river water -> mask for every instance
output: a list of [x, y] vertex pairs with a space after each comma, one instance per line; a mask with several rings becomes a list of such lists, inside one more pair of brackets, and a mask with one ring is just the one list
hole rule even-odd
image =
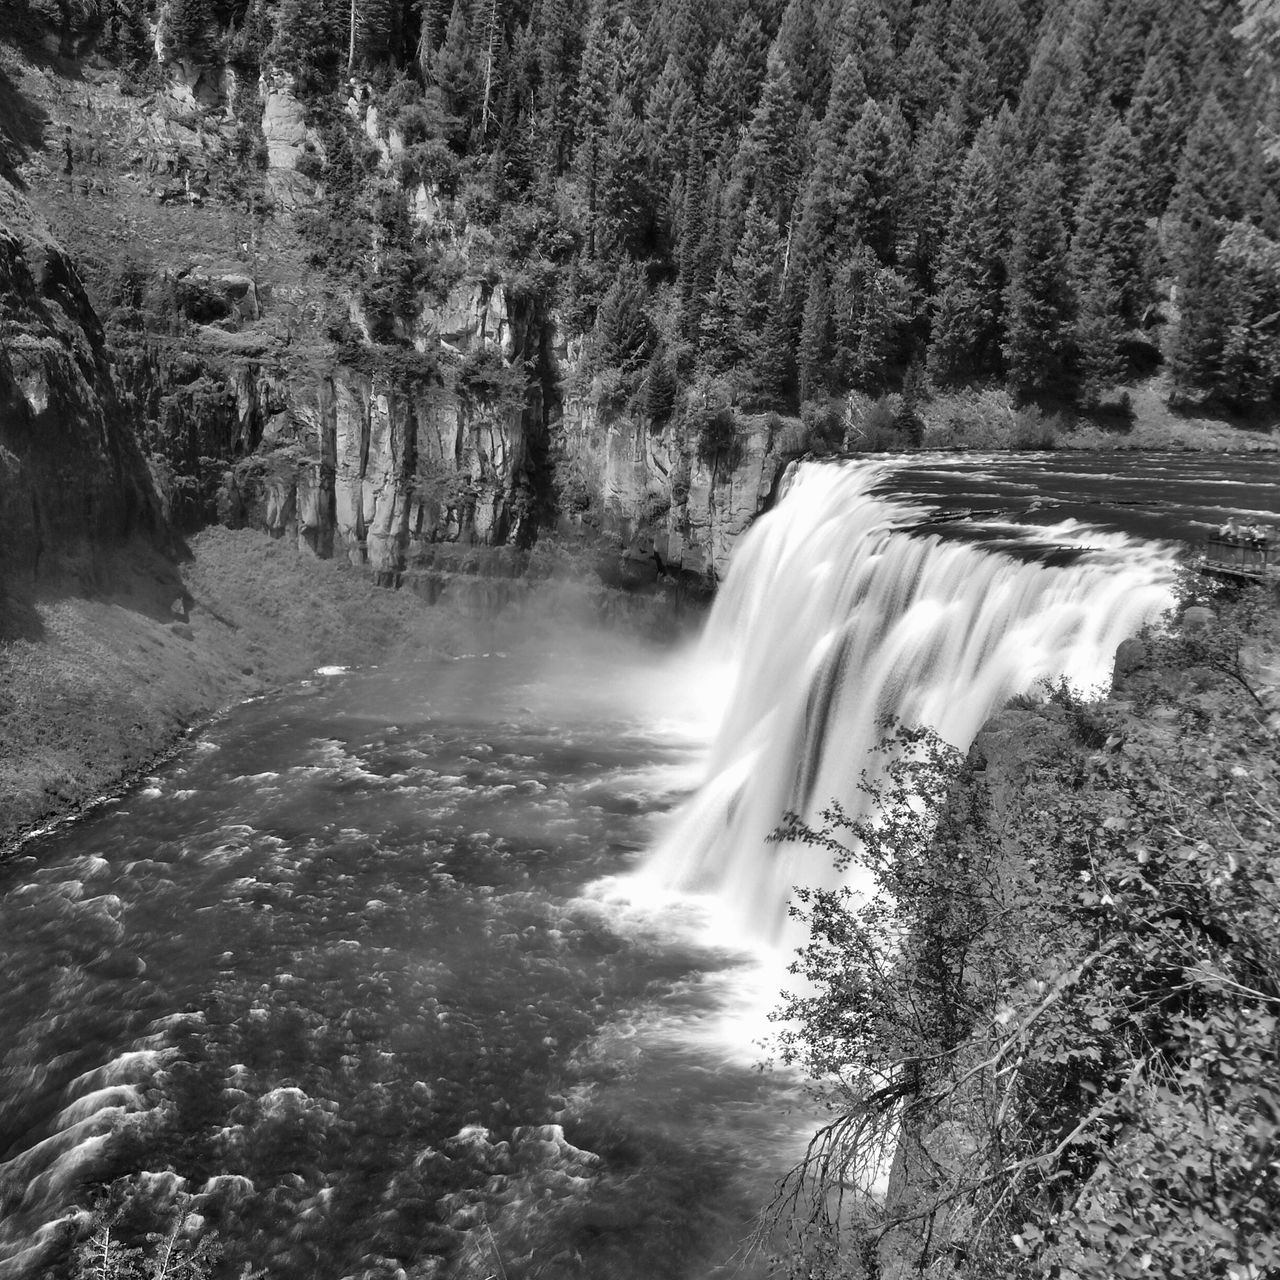
[[[885, 710], [938, 720], [955, 711], [958, 743], [1009, 693], [1048, 673], [1104, 670], [1116, 643], [1167, 601], [1170, 550], [1140, 538], [1218, 522], [1221, 512], [1277, 511], [1275, 478], [1229, 463], [1188, 476], [1181, 501], [1158, 475], [1113, 486], [1116, 511], [1033, 508], [1035, 475], [984, 462], [961, 483], [930, 464], [816, 469], [746, 541], [700, 653], [567, 624], [450, 660], [317, 676], [299, 687], [241, 706], [205, 729], [180, 757], [118, 802], [32, 842], [0, 869], [0, 925], [6, 972], [0, 1002], [0, 1278], [57, 1273], [95, 1207], [135, 1242], [176, 1222], [190, 1239], [216, 1231], [230, 1269], [248, 1261], [275, 1277], [705, 1277], [766, 1274], [769, 1250], [749, 1251], [759, 1213], [814, 1126], [797, 1080], [758, 1065], [784, 962], [766, 946], [799, 869], [770, 860], [762, 838], [783, 809], [828, 799]], [[1027, 553], [1015, 559], [921, 533], [940, 508], [977, 511], [968, 524]], [[1131, 523], [1142, 510], [1158, 512], [1160, 530]], [[734, 909], [716, 915], [727, 884]]]

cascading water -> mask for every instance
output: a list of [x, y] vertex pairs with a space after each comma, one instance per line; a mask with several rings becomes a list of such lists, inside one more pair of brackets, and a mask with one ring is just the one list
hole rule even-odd
[[768, 842], [788, 810], [812, 823], [833, 800], [854, 816], [860, 811], [859, 780], [888, 718], [930, 726], [955, 747], [967, 749], [983, 722], [1009, 697], [1061, 676], [1083, 691], [1107, 686], [1117, 646], [1169, 606], [1172, 563], [1167, 547], [1073, 523], [1015, 529], [1025, 554], [1016, 557], [919, 531], [928, 510], [875, 495], [886, 469], [878, 463], [801, 464], [792, 470], [781, 503], [743, 536], [701, 645], [704, 663], [720, 670], [728, 698], [701, 787], [684, 807], [641, 875], [647, 883], [714, 894], [736, 938], [755, 946], [786, 944], [787, 907], [795, 884], [832, 887], [838, 876], [812, 849]]

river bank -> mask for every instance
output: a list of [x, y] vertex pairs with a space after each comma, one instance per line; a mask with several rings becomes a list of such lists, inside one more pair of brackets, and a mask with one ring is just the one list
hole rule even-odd
[[148, 769], [180, 744], [186, 732], [227, 706], [304, 677], [318, 666], [374, 663], [388, 656], [449, 652], [463, 632], [456, 610], [428, 606], [410, 594], [377, 589], [371, 578], [340, 562], [303, 558], [293, 547], [258, 533], [214, 528], [195, 536], [176, 591], [171, 567], [156, 552], [134, 546], [114, 553], [104, 571], [111, 587], [91, 595], [45, 590], [26, 597], [12, 594], [5, 600], [5, 631], [0, 637], [0, 850], [10, 848], [30, 830], [69, 815]]

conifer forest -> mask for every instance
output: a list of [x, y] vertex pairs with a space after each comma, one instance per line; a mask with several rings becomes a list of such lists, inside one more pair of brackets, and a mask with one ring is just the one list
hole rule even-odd
[[[1263, 0], [1062, 0], [664, 0], [654, 6], [599, 0], [172, 0], [159, 27], [168, 56], [225, 60], [248, 96], [264, 70], [291, 73], [325, 144], [308, 158], [326, 206], [313, 216], [316, 261], [358, 278], [383, 331], [437, 266], [414, 252], [402, 192], [420, 181], [453, 201], [492, 237], [493, 258], [593, 338], [592, 361], [610, 395], [660, 418], [699, 376], [728, 374], [758, 402], [793, 406], [851, 389], [902, 392], [908, 416], [925, 389], [1002, 382], [1019, 401], [1096, 408], [1111, 389], [1168, 361], [1171, 403], [1248, 414], [1273, 403], [1280, 371], [1280, 160], [1276, 147], [1276, 11]], [[144, 81], [157, 52], [148, 42], [149, 0], [56, 0], [102, 8], [105, 47]], [[343, 108], [349, 97], [372, 94], [405, 141], [399, 183], [371, 175], [370, 146]], [[243, 124], [239, 154], [251, 172], [256, 143], [252, 121]]]

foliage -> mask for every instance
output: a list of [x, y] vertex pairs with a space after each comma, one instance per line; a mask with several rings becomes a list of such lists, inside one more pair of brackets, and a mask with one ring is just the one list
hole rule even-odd
[[[1042, 709], [1010, 711], [1002, 749], [1001, 725], [966, 760], [927, 729], [893, 726], [864, 777], [868, 817], [829, 810], [816, 830], [792, 818], [781, 834], [858, 873], [865, 890], [799, 890], [797, 911], [810, 932], [793, 970], [806, 982], [784, 1008], [783, 1057], [807, 1068], [835, 1113], [787, 1184], [784, 1202], [827, 1228], [828, 1248], [845, 1209], [861, 1222], [836, 1248], [838, 1256], [875, 1258], [937, 1277], [1113, 1277], [1269, 1274], [1280, 1262], [1280, 1177], [1273, 1156], [1280, 1129], [1280, 881], [1273, 858], [1280, 788], [1260, 673], [1275, 656], [1275, 612], [1248, 598], [1146, 638], [1143, 661], [1125, 677], [1129, 705], [1098, 705], [1060, 684]], [[877, 1203], [870, 1190], [895, 1148], [898, 1156], [887, 1201]]]
[[[106, 1201], [92, 1214], [86, 1236], [75, 1249], [71, 1264], [72, 1280], [208, 1280], [215, 1272], [221, 1252], [215, 1233], [197, 1233], [194, 1239], [183, 1228], [190, 1196], [179, 1196], [167, 1223], [158, 1223], [161, 1229], [146, 1231], [137, 1242], [128, 1231], [120, 1232], [120, 1210], [112, 1216]], [[241, 1273], [241, 1280], [255, 1280], [264, 1273], [252, 1271], [247, 1263]]]
[[[836, 8], [799, 0], [768, 13], [749, 6], [662, 0], [644, 17], [557, 0], [508, 6], [433, 0], [362, 0], [355, 8], [329, 0], [174, 0], [167, 25], [204, 58], [225, 57], [251, 85], [261, 70], [292, 72], [324, 143], [306, 164], [321, 183], [321, 208], [297, 214], [320, 263], [365, 286], [381, 219], [370, 172], [464, 196], [453, 215], [468, 220], [468, 245], [483, 253], [490, 227], [504, 271], [530, 262], [568, 324], [598, 327], [598, 368], [622, 368], [634, 393], [656, 344], [641, 320], [648, 292], [669, 285], [681, 300], [679, 331], [661, 335], [678, 353], [682, 378], [737, 368], [763, 405], [794, 405], [828, 394], [891, 392], [910, 364], [926, 362], [939, 389], [985, 386], [1005, 377], [1018, 400], [1097, 406], [1118, 381], [1144, 372], [1129, 364], [1138, 325], [1151, 356], [1169, 355], [1174, 399], [1254, 412], [1276, 404], [1280, 344], [1272, 267], [1261, 246], [1280, 242], [1274, 6], [1255, 0], [1221, 10], [1184, 0], [1118, 8], [1080, 0], [1053, 7], [992, 0], [968, 7], [861, 0]], [[146, 58], [135, 0], [94, 7], [85, 0], [27, 0], [25, 7], [58, 24], [107, 20], [102, 47], [123, 63]], [[353, 115], [326, 123], [347, 62], [366, 76], [383, 119], [404, 140], [390, 163], [378, 157]], [[375, 300], [386, 320], [403, 285], [382, 275]], [[235, 144], [244, 167], [262, 150], [249, 130]]]
[[490, 406], [523, 405], [528, 381], [526, 372], [521, 367], [509, 366], [496, 349], [486, 344], [482, 344], [467, 354], [457, 374], [457, 386], [469, 401]]
[[733, 470], [740, 461], [743, 443], [738, 430], [735, 414], [731, 408], [722, 405], [690, 408], [687, 412], [685, 426], [693, 442], [695, 455], [704, 465], [713, 469]]

